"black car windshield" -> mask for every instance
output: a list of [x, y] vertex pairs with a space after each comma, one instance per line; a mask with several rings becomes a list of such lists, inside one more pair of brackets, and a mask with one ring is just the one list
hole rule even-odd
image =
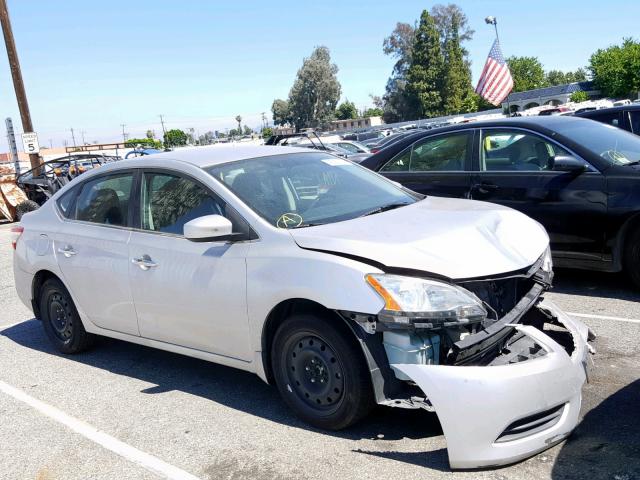
[[612, 165], [624, 165], [640, 161], [640, 136], [635, 135], [614, 126], [590, 120], [582, 121], [559, 122], [555, 129], [559, 133], [597, 154]]
[[207, 168], [208, 173], [226, 186], [246, 204], [273, 225], [282, 228], [295, 228], [336, 222], [376, 213], [415, 202], [419, 199], [374, 173], [347, 160], [331, 156], [321, 152], [311, 152], [277, 155], [236, 161]]

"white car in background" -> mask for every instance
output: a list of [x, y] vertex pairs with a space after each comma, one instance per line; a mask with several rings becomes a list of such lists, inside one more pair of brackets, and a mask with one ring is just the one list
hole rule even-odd
[[186, 149], [122, 161], [82, 174], [13, 229], [15, 285], [21, 300], [32, 308], [56, 348], [69, 355], [88, 348], [98, 334], [179, 353], [253, 372], [277, 387], [286, 404], [307, 423], [324, 429], [342, 429], [365, 417], [376, 404], [434, 411], [442, 424], [452, 468], [490, 467], [520, 460], [564, 440], [577, 425], [591, 332], [580, 322], [567, 316], [543, 296], [553, 280], [547, 233], [540, 225], [514, 210], [492, 204], [464, 200], [421, 197], [352, 162], [305, 148], [230, 145], [225, 147]]

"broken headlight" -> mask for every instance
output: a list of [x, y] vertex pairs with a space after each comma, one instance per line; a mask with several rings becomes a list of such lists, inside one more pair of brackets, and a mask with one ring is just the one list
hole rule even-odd
[[487, 312], [482, 303], [474, 294], [460, 287], [433, 280], [395, 275], [379, 274], [369, 274], [365, 277], [368, 284], [381, 296], [385, 303], [385, 308], [380, 314], [397, 323], [423, 323], [428, 324], [432, 327], [480, 322], [486, 318]]

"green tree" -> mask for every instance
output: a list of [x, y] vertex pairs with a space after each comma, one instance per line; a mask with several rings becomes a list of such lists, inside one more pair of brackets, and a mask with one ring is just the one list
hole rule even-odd
[[253, 131], [249, 126], [245, 125], [243, 130], [243, 134], [249, 136], [247, 135], [252, 135]]
[[238, 123], [238, 127], [237, 131], [238, 131], [240, 135], [242, 131], [242, 127], [241, 123], [242, 121], [242, 117], [239, 115], [238, 114], [235, 118], [236, 122]]
[[290, 109], [288, 101], [280, 99], [275, 99], [272, 104], [271, 108], [274, 125], [280, 125], [280, 126], [292, 123], [291, 118]]
[[133, 138], [129, 139], [125, 142], [125, 147], [129, 147], [134, 148], [138, 147], [138, 146], [146, 148], [151, 148], [162, 149], [162, 142], [158, 140], [151, 138]]
[[578, 103], [582, 102], [590, 100], [589, 99], [589, 95], [584, 91], [580, 90], [572, 93], [570, 97], [570, 101]]
[[630, 38], [624, 38], [622, 45], [617, 45], [604, 49], [600, 49], [591, 55], [588, 67], [593, 77], [594, 82], [604, 95], [616, 98], [634, 96], [640, 89], [640, 43]]
[[165, 146], [170, 147], [182, 146], [186, 145], [188, 138], [187, 134], [183, 131], [179, 129], [172, 129], [167, 131], [164, 135], [164, 142]]
[[[433, 18], [440, 35], [441, 43], [444, 49], [446, 41], [454, 34], [458, 36], [460, 44], [471, 40], [475, 31], [468, 26], [468, 19], [466, 15], [458, 5], [454, 4], [446, 4], [448, 5], [437, 4], [432, 7], [430, 13]], [[467, 51], [462, 47], [463, 54], [466, 58]]]
[[443, 111], [442, 100], [442, 87], [444, 60], [441, 47], [440, 36], [433, 18], [426, 9], [422, 13], [419, 25], [416, 31], [411, 63], [407, 73], [407, 79], [406, 90], [417, 117], [432, 117], [442, 115]]
[[385, 114], [384, 113], [383, 109], [378, 107], [372, 107], [374, 108], [369, 108], [365, 109], [362, 113], [362, 117], [381, 117]]
[[451, 23], [447, 29], [448, 36], [445, 41], [444, 46], [444, 69], [442, 81], [442, 99], [443, 113], [446, 115], [475, 111], [477, 107], [471, 82], [471, 74], [469, 66], [465, 61], [463, 48], [460, 43], [460, 29], [458, 14], [451, 14]]
[[149, 139], [153, 139], [155, 138], [155, 134], [154, 134], [153, 130], [147, 130], [146, 133], [146, 138]]
[[337, 119], [342, 120], [357, 118], [358, 116], [358, 112], [356, 107], [354, 103], [349, 101], [350, 100], [346, 100], [337, 107], [335, 115]]
[[559, 70], [551, 70], [546, 73], [546, 83], [551, 86], [562, 85], [568, 83], [572, 83], [567, 81], [567, 74]]
[[315, 128], [325, 126], [334, 118], [334, 114], [341, 92], [341, 86], [337, 79], [338, 67], [331, 62], [330, 52], [327, 47], [321, 46], [315, 48], [310, 57], [304, 59], [303, 64], [299, 71], [289, 94], [290, 115], [293, 123], [298, 130], [308, 127]]
[[546, 73], [546, 84], [551, 86], [567, 84], [577, 82], [581, 82], [587, 80], [586, 70], [580, 68], [573, 72], [563, 72], [559, 70], [551, 70]]
[[262, 130], [262, 135], [265, 140], [273, 135], [273, 130], [271, 127], [267, 127]]
[[525, 91], [544, 87], [548, 86], [543, 67], [537, 57], [523, 57], [512, 56], [506, 59], [514, 82], [513, 92]]

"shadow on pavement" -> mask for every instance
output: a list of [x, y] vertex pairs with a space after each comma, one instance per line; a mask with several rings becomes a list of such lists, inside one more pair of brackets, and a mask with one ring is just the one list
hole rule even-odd
[[625, 300], [634, 301], [640, 301], [640, 289], [636, 288], [625, 274], [621, 273], [611, 273], [564, 269], [555, 269], [554, 286], [552, 292], [556, 293]]
[[605, 399], [587, 414], [558, 453], [552, 472], [553, 480], [578, 479], [594, 480], [603, 479], [636, 480], [640, 479], [640, 380], [636, 380]]
[[[91, 351], [69, 356], [59, 354], [50, 344], [39, 321], [33, 319], [0, 331], [0, 334], [25, 347], [112, 372], [116, 374], [136, 378], [155, 385], [140, 392], [151, 395], [175, 390], [199, 396], [238, 410], [286, 425], [347, 439], [396, 440], [404, 438], [419, 439], [442, 435], [442, 430], [435, 414], [419, 410], [408, 410], [397, 408], [379, 408], [363, 421], [348, 429], [337, 432], [316, 430], [295, 417], [282, 402], [275, 387], [268, 386], [254, 374], [169, 352], [108, 338], [102, 336]], [[443, 454], [438, 451], [411, 454], [396, 452], [362, 452], [437, 469], [448, 469], [445, 449]]]

